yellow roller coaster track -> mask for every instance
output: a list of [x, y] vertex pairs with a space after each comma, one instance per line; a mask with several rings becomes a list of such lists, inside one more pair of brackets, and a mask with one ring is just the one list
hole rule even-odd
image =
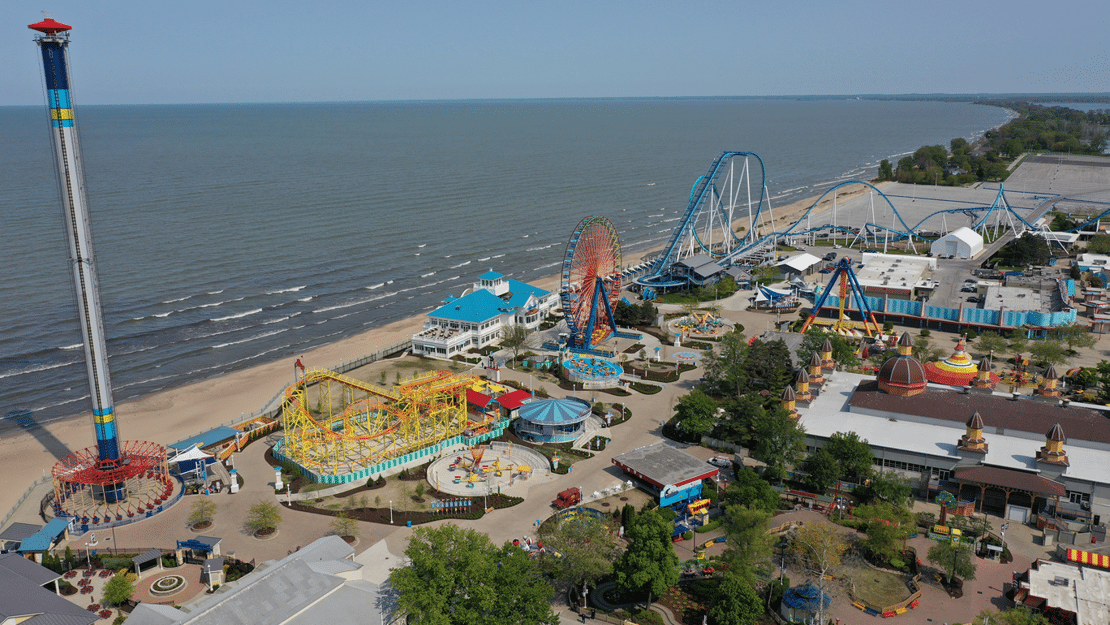
[[[433, 444], [461, 433], [468, 428], [466, 390], [477, 381], [473, 375], [439, 371], [412, 377], [393, 391], [321, 368], [306, 370], [299, 383], [286, 389], [283, 407], [285, 423], [285, 453], [303, 467], [322, 473], [338, 474], [350, 472]], [[315, 410], [309, 407], [306, 395], [309, 385], [315, 385], [317, 405]]]

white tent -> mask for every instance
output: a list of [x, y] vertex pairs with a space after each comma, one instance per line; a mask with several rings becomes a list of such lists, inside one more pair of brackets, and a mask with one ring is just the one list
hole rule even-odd
[[932, 243], [930, 250], [934, 256], [953, 256], [965, 259], [972, 259], [983, 251], [984, 246], [983, 237], [968, 227], [962, 227], [939, 238]]

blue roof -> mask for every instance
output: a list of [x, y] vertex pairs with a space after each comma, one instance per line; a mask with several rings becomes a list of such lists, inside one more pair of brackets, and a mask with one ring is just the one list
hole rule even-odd
[[18, 550], [20, 552], [28, 552], [47, 551], [55, 540], [65, 532], [69, 525], [70, 521], [68, 518], [60, 517], [56, 517], [48, 522], [44, 527], [33, 535], [27, 538], [22, 541]]
[[237, 436], [241, 432], [228, 426], [221, 426], [185, 440], [169, 445], [169, 447], [180, 450], [186, 450], [200, 443], [201, 449]]
[[535, 295], [538, 299], [549, 295], [548, 291], [532, 285], [509, 278], [508, 283], [510, 288], [511, 298], [509, 299], [508, 306], [514, 308], [522, 307], [526, 305], [529, 297]]
[[479, 280], [498, 280], [504, 278], [503, 275], [492, 270], [492, 267], [488, 272], [483, 274], [479, 276]]
[[591, 404], [584, 400], [576, 398], [563, 398], [561, 399], [548, 399], [532, 401], [521, 406], [518, 413], [521, 418], [531, 423], [539, 425], [569, 425], [579, 423], [587, 419], [591, 410]]
[[480, 289], [453, 301], [429, 313], [429, 317], [474, 323], [482, 323], [510, 311], [508, 304], [485, 289]]
[[831, 603], [831, 599], [829, 595], [820, 592], [818, 588], [811, 584], [809, 584], [788, 589], [784, 594], [782, 602], [792, 609], [803, 610], [814, 613], [818, 612], [818, 605], [817, 596], [821, 596], [821, 602], [826, 609]]

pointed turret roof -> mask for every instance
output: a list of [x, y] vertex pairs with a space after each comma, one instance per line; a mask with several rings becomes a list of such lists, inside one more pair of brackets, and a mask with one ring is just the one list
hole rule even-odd
[[819, 366], [822, 364], [822, 360], [817, 352], [813, 352], [810, 362], [810, 366]]
[[1046, 438], [1051, 441], [1066, 442], [1066, 437], [1058, 421], [1046, 435]]
[[913, 347], [913, 342], [908, 332], [903, 332], [898, 342], [898, 346], [908, 347]]
[[796, 395], [794, 389], [790, 386], [786, 386], [782, 394], [782, 400], [787, 401], [796, 401]]
[[1050, 365], [1044, 374], [1044, 380], [1058, 380], [1059, 378], [1054, 366]]
[[821, 352], [832, 352], [833, 348], [830, 339], [826, 338], [823, 343], [821, 347]]
[[795, 381], [797, 383], [809, 383], [810, 380], [809, 375], [805, 367], [799, 369]]
[[979, 413], [975, 412], [972, 416], [967, 423], [967, 427], [971, 429], [980, 430], [984, 429], [983, 421]]

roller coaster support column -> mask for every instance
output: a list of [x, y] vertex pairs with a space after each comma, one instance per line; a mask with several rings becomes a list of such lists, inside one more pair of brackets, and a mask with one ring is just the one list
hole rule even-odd
[[[121, 459], [109, 372], [98, 285], [98, 279], [92, 247], [87, 203], [73, 107], [69, 84], [67, 52], [70, 26], [48, 19], [28, 27], [41, 33], [34, 38], [41, 50], [51, 124], [51, 134], [63, 209], [87, 367], [98, 450], [99, 467], [103, 470], [117, 468]], [[105, 499], [113, 502], [122, 495], [122, 486], [105, 485]]]

